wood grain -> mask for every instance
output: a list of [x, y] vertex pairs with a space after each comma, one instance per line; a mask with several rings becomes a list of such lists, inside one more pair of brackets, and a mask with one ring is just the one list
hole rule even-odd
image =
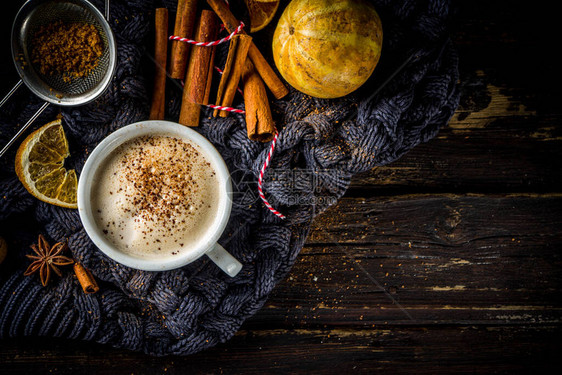
[[[195, 374], [311, 374], [332, 374], [336, 373], [367, 374], [382, 372], [401, 374], [506, 373], [536, 373], [551, 370], [551, 364], [558, 362], [559, 348], [555, 343], [562, 332], [558, 326], [545, 325], [541, 327], [475, 327], [469, 326], [429, 328], [417, 327], [390, 328], [382, 326], [376, 328], [284, 330], [250, 331], [241, 329], [228, 344], [221, 344], [205, 352], [186, 357], [148, 358], [140, 354], [113, 350], [101, 345], [75, 341], [70, 346], [65, 340], [53, 339], [48, 347], [16, 339], [5, 352], [2, 363], [5, 368], [13, 369], [9, 374], [29, 374], [29, 368], [34, 368], [34, 374], [63, 373], [78, 372], [82, 374], [112, 375], [117, 373], [138, 375], [167, 374], [186, 374], [186, 369]], [[545, 344], [528, 345], [537, 337], [544, 338]]]
[[[557, 300], [562, 284], [562, 277], [559, 273], [562, 263], [558, 254], [562, 245], [561, 218], [552, 219], [562, 208], [560, 196], [532, 196], [522, 195], [492, 198], [487, 196], [420, 196], [381, 198], [347, 198], [316, 221], [305, 248], [287, 281], [276, 289], [272, 302], [266, 305], [262, 320], [252, 320], [257, 328], [282, 324], [285, 314], [291, 321], [317, 325], [332, 325], [375, 324], [379, 322], [395, 326], [414, 325], [492, 325], [561, 323], [562, 303]], [[336, 212], [346, 212], [345, 219]], [[529, 224], [522, 228], [521, 221]]]
[[[0, 373], [21, 373], [148, 374], [219, 373], [410, 374], [492, 373], [507, 374], [550, 373], [561, 367], [562, 263], [562, 149], [561, 77], [557, 60], [551, 57], [558, 25], [553, 12], [523, 1], [493, 2], [479, 0], [458, 3], [453, 37], [460, 55], [462, 101], [450, 124], [435, 139], [419, 146], [394, 163], [356, 176], [344, 198], [315, 221], [307, 243], [285, 281], [278, 285], [261, 311], [246, 322], [231, 341], [194, 356], [156, 358], [85, 342], [38, 338], [7, 339], [0, 341]], [[263, 43], [264, 34], [256, 36], [256, 44]]]
[[[352, 181], [352, 189], [375, 190], [379, 193], [389, 193], [450, 191], [493, 193], [532, 191], [537, 192], [561, 191], [562, 185], [562, 159], [558, 157], [562, 143], [562, 129], [556, 125], [562, 123], [562, 116], [550, 114], [538, 114], [523, 108], [523, 104], [512, 103], [513, 97], [505, 97], [500, 89], [484, 84], [473, 89], [484, 92], [473, 95], [489, 95], [494, 99], [489, 104], [496, 104], [495, 108], [488, 107], [476, 113], [477, 108], [469, 108], [458, 110], [452, 119], [449, 127], [442, 129], [437, 138], [418, 146], [402, 158], [388, 166], [379, 167], [358, 176]], [[514, 111], [508, 108], [521, 108]]]

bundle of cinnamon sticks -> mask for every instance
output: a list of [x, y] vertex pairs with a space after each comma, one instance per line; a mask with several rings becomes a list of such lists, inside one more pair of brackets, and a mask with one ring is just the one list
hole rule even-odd
[[[245, 115], [249, 139], [265, 142], [272, 139], [276, 131], [269, 104], [266, 86], [277, 100], [288, 94], [288, 90], [253, 42], [250, 36], [241, 31], [230, 39], [227, 59], [218, 88], [215, 103], [220, 109], [215, 109], [213, 116], [227, 117], [229, 113], [221, 108], [231, 106], [235, 99], [236, 92], [242, 88], [245, 107]], [[215, 53], [216, 46], [193, 45], [180, 41], [172, 40], [169, 62], [167, 45], [168, 41], [168, 13], [166, 8], [157, 8], [155, 15], [155, 59], [156, 70], [150, 115], [150, 119], [164, 119], [166, 70], [170, 78], [184, 80], [182, 99], [179, 122], [187, 126], [198, 126], [202, 106], [210, 103]], [[211, 42], [217, 40], [221, 21], [225, 29], [232, 34], [241, 24], [232, 13], [224, 0], [206, 0], [212, 10], [198, 8], [198, 0], [178, 0], [177, 11], [174, 28], [174, 35], [200, 42]]]

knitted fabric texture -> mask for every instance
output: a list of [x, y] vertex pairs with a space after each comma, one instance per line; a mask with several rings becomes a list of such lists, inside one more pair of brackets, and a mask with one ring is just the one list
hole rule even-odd
[[[196, 129], [214, 144], [226, 162], [232, 175], [234, 190], [233, 210], [228, 226], [219, 243], [243, 264], [242, 271], [232, 279], [204, 257], [180, 269], [163, 272], [148, 272], [131, 269], [116, 263], [97, 250], [83, 229], [77, 210], [61, 208], [38, 201], [27, 192], [15, 175], [13, 164], [17, 144], [0, 161], [0, 234], [9, 244], [9, 255], [0, 268], [0, 337], [29, 336], [52, 336], [94, 341], [154, 355], [185, 355], [201, 351], [231, 338], [244, 321], [260, 309], [277, 283], [283, 280], [293, 265], [306, 239], [312, 220], [344, 194], [353, 175], [396, 160], [413, 147], [432, 138], [449, 120], [459, 102], [457, 56], [446, 33], [452, 7], [446, 0], [374, 0], [383, 23], [384, 41], [381, 61], [371, 80], [357, 92], [341, 99], [319, 100], [293, 90], [285, 99], [270, 101], [279, 132], [279, 140], [264, 182], [264, 191], [271, 204], [288, 217], [283, 221], [266, 209], [257, 195], [258, 174], [270, 145], [248, 140], [243, 115], [232, 114], [226, 118], [212, 118], [210, 109], [204, 109], [200, 127]], [[105, 136], [119, 128], [148, 118], [151, 77], [151, 61], [154, 8], [162, 5], [168, 7], [172, 21], [177, 2], [113, 0], [109, 19], [117, 41], [118, 65], [110, 87], [101, 98], [88, 105], [72, 108], [49, 107], [35, 122], [35, 129], [61, 113], [72, 153], [66, 164], [79, 174], [89, 153]], [[35, 276], [23, 276], [31, 246], [40, 232], [52, 242], [67, 241], [73, 257], [92, 271], [100, 285], [100, 292], [90, 295], [84, 294], [70, 268], [44, 288]], [[0, 141], [3, 145], [43, 103], [26, 89], [21, 89], [0, 112]], [[177, 121], [181, 102], [181, 87], [178, 82], [168, 80], [166, 120]], [[267, 58], [273, 26], [254, 39]], [[223, 67], [228, 45], [218, 46], [216, 65]], [[237, 97], [234, 106], [244, 109], [241, 97]], [[103, 0], [92, 1], [103, 12]]]

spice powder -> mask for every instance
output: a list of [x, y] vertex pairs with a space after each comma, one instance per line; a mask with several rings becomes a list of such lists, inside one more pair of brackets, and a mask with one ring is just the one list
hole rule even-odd
[[97, 67], [99, 60], [103, 53], [103, 42], [96, 27], [91, 24], [81, 23], [64, 23], [60, 20], [46, 25], [42, 25], [34, 35], [31, 56], [31, 61], [39, 70], [42, 75], [64, 74], [63, 80], [68, 83], [74, 78], [87, 76], [91, 71]]

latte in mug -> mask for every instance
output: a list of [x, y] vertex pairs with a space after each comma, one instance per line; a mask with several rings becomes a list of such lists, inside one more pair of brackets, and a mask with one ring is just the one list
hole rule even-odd
[[198, 145], [187, 140], [165, 135], [151, 134], [134, 138], [124, 143], [107, 155], [95, 176], [95, 183], [91, 191], [91, 204], [95, 222], [105, 236], [119, 251], [136, 257], [153, 259], [177, 255], [184, 249], [204, 238], [208, 229], [217, 215], [220, 192], [216, 174], [212, 164]]

